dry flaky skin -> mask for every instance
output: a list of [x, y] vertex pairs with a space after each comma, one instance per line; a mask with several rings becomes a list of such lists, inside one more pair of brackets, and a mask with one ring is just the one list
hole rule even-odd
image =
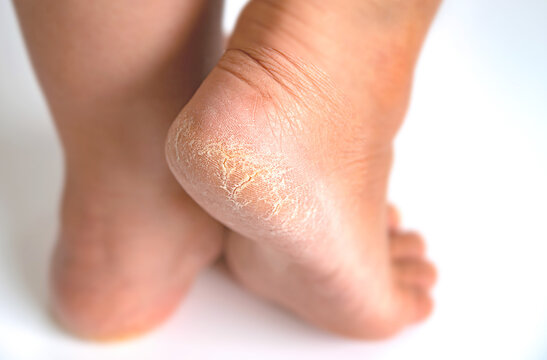
[[183, 169], [193, 169], [192, 173], [181, 171], [178, 179], [191, 196], [225, 224], [231, 226], [237, 215], [237, 221], [243, 220], [253, 228], [253, 234], [262, 236], [299, 235], [303, 236], [307, 229], [318, 221], [321, 205], [318, 199], [308, 195], [317, 193], [322, 185], [304, 180], [298, 172], [282, 155], [260, 149], [236, 136], [229, 136], [222, 138], [204, 138], [199, 135], [191, 119], [182, 119], [171, 141], [167, 144], [171, 167]]

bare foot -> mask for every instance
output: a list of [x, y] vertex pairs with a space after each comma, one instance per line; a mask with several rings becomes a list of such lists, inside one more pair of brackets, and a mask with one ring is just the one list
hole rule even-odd
[[170, 167], [179, 182], [192, 198], [217, 219], [233, 230], [226, 244], [226, 260], [235, 277], [252, 291], [291, 310], [321, 327], [352, 337], [379, 338], [391, 335], [408, 325], [424, 319], [431, 312], [432, 304], [429, 292], [436, 271], [424, 258], [422, 240], [417, 234], [403, 232], [388, 223], [386, 193], [392, 154], [392, 142], [406, 111], [414, 66], [421, 44], [438, 5], [438, 0], [413, 0], [404, 2], [348, 0], [333, 2], [291, 0], [279, 1], [253, 0], [244, 10], [225, 54], [171, 127], [166, 150]]
[[15, 2], [35, 68], [49, 102], [65, 150], [66, 178], [62, 205], [60, 235], [52, 264], [53, 311], [64, 327], [82, 337], [104, 340], [118, 339], [141, 333], [160, 323], [177, 307], [197, 272], [215, 259], [221, 251], [223, 228], [197, 205], [179, 186], [168, 169], [163, 152], [165, 135], [173, 118], [192, 94], [218, 57], [221, 47], [219, 1], [169, 1], [139, 2], [128, 1], [91, 3], [83, 2]]

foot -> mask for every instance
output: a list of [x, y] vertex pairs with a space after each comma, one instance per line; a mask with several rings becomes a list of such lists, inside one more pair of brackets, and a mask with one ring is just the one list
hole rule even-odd
[[[62, 205], [60, 233], [52, 264], [53, 311], [61, 324], [76, 335], [97, 340], [115, 340], [143, 333], [162, 322], [179, 304], [198, 271], [215, 260], [221, 252], [223, 227], [206, 213], [183, 191], [170, 172], [164, 157], [164, 140], [173, 118], [190, 97], [209, 70], [207, 63], [218, 57], [220, 42], [218, 2], [201, 1], [183, 2], [160, 2], [149, 3], [90, 6], [85, 3], [59, 5], [54, 28], [56, 43], [68, 42], [54, 53], [54, 60], [46, 62], [43, 56], [36, 58], [37, 69], [53, 112], [65, 152], [66, 176]], [[63, 70], [49, 68], [60, 62]], [[33, 11], [32, 14], [51, 13], [47, 11]], [[144, 32], [136, 30], [144, 25]]]
[[155, 175], [147, 177], [145, 173], [137, 173], [117, 168], [117, 174], [96, 172], [94, 176], [72, 179], [74, 170], [69, 170], [62, 209], [61, 235], [57, 244], [52, 264], [53, 310], [60, 323], [71, 332], [81, 337], [103, 341], [120, 340], [144, 333], [162, 322], [176, 309], [198, 272], [219, 257], [223, 230], [220, 225], [195, 204], [170, 177], [167, 167], [148, 170]]
[[405, 326], [424, 319], [431, 312], [432, 304], [429, 292], [434, 280], [434, 267], [424, 259], [422, 239], [417, 235], [390, 226], [386, 209], [386, 192], [392, 154], [392, 142], [406, 111], [414, 65], [423, 39], [438, 5], [437, 0], [412, 0], [404, 3], [348, 0], [333, 2], [287, 0], [283, 1], [253, 0], [244, 10], [225, 54], [172, 126], [167, 141], [167, 156], [170, 167], [179, 182], [192, 198], [218, 220], [233, 230], [227, 240], [225, 254], [227, 263], [234, 276], [252, 291], [293, 311], [318, 326], [352, 337], [381, 338], [394, 334]]

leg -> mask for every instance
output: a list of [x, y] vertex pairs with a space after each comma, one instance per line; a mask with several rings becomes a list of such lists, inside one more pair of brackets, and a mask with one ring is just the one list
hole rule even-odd
[[52, 264], [52, 287], [54, 312], [65, 326], [81, 336], [108, 339], [126, 336], [144, 331], [160, 322], [175, 308], [197, 272], [218, 256], [221, 245], [222, 227], [201, 210], [180, 188], [170, 173], [164, 159], [163, 142], [172, 119], [195, 91], [202, 79], [218, 59], [221, 50], [220, 1], [195, 0], [191, 1], [167, 0], [136, 2], [132, 0], [79, 2], [64, 0], [49, 1], [16, 0], [15, 4], [31, 58], [55, 121], [65, 153], [66, 177], [62, 202], [60, 235]]
[[415, 62], [423, 39], [437, 7], [439, 0], [379, 1], [253, 0], [243, 12], [225, 54], [172, 126], [167, 143], [168, 161], [180, 184], [204, 209], [233, 230], [226, 243], [226, 261], [233, 274], [242, 284], [261, 296], [286, 307], [317, 325], [345, 335], [366, 338], [386, 337], [427, 316], [432, 306], [429, 290], [434, 280], [434, 267], [424, 258], [422, 240], [417, 234], [401, 232], [387, 214], [386, 193], [392, 154], [392, 142], [405, 114]]

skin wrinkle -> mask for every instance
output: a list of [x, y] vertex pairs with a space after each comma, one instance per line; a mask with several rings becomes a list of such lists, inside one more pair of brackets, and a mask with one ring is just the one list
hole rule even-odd
[[[352, 118], [353, 107], [347, 98], [342, 94], [324, 71], [304, 60], [272, 48], [263, 47], [258, 49], [242, 48], [228, 48], [217, 67], [234, 76], [248, 85], [260, 95], [263, 101], [269, 102], [275, 106], [274, 112], [283, 118], [285, 126], [300, 130], [303, 125], [290, 123], [309, 114], [319, 114], [324, 113], [341, 114], [342, 118]], [[282, 90], [281, 95], [283, 99], [279, 98], [281, 94], [264, 87], [262, 83], [256, 79], [248, 76], [248, 67], [255, 68], [274, 82], [277, 88]], [[314, 94], [312, 102], [308, 94]]]

